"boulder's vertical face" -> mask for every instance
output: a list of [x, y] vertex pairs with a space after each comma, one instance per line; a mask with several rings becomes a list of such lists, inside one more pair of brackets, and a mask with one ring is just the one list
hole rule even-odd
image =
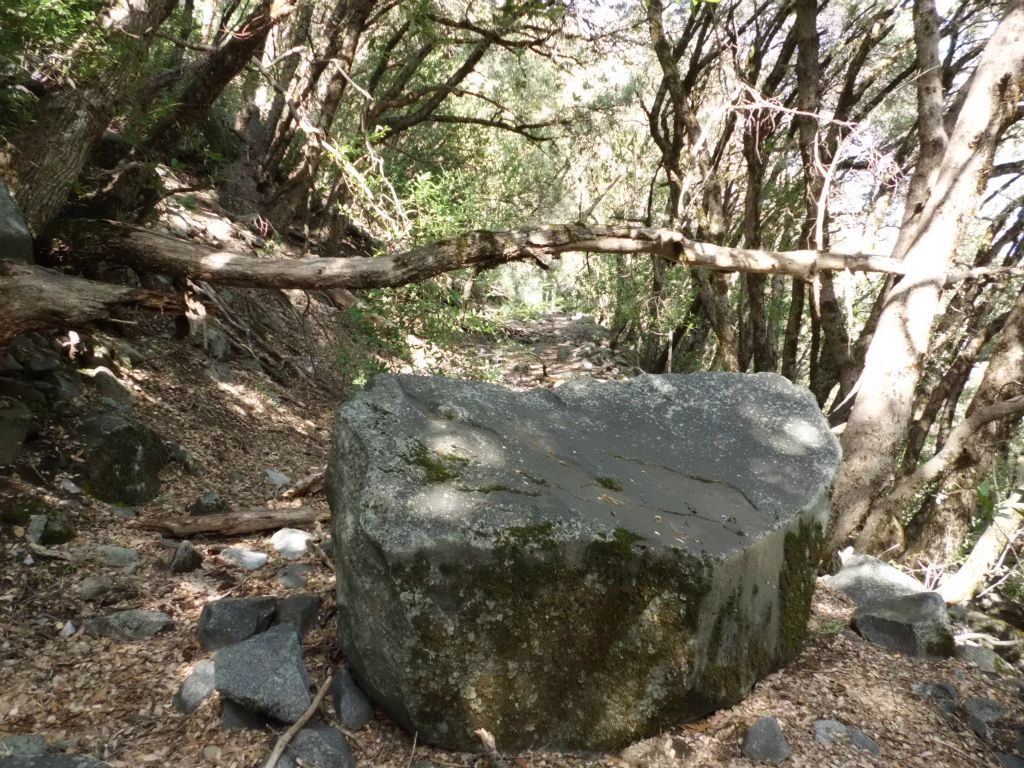
[[491, 730], [500, 748], [611, 749], [740, 699], [760, 677], [794, 658], [803, 640], [839, 449], [811, 395], [775, 375], [702, 374], [687, 376], [642, 376], [621, 384], [580, 381], [553, 391], [514, 392], [498, 386], [434, 378], [382, 376], [338, 412], [329, 471], [329, 498], [333, 510], [341, 641], [354, 676], [388, 713], [429, 742], [453, 748], [478, 748], [475, 728]]

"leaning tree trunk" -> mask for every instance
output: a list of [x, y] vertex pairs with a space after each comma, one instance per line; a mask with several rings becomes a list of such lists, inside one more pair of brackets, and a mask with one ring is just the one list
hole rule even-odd
[[[981, 481], [992, 472], [999, 456], [1013, 435], [1020, 421], [1018, 416], [991, 422], [978, 430], [972, 435], [951, 472], [943, 482], [936, 502], [927, 506], [912, 523], [908, 531], [908, 557], [927, 562], [948, 563], [955, 557], [966, 536], [978, 507], [977, 488]], [[1018, 298], [999, 335], [981, 383], [967, 410], [967, 417], [998, 402], [1024, 393], [1024, 290]], [[865, 535], [870, 534], [871, 526], [865, 526]]]
[[[908, 213], [894, 253], [906, 263], [906, 275], [890, 292], [867, 354], [858, 394], [842, 438], [844, 456], [833, 500], [836, 515], [828, 543], [831, 550], [843, 547], [893, 479], [898, 452], [910, 423], [913, 397], [929, 345], [930, 329], [939, 305], [939, 293], [962, 232], [977, 206], [979, 190], [984, 189], [998, 139], [1018, 107], [1024, 63], [1024, 1], [1013, 0], [1002, 22], [987, 43], [947, 148], [942, 153], [926, 151], [930, 141], [942, 142], [942, 90], [933, 64], [938, 60], [938, 19], [932, 0], [916, 0], [915, 17], [920, 71], [919, 93], [922, 151], [914, 179], [928, 178], [930, 191], [924, 203]], [[871, 538], [858, 541], [861, 548], [874, 546]]]
[[89, 76], [46, 95], [36, 108], [31, 124], [12, 141], [14, 151], [11, 167], [13, 191], [28, 224], [35, 233], [41, 232], [55, 219], [68, 197], [94, 145], [102, 136], [126, 95], [147, 53], [153, 31], [168, 17], [178, 0], [119, 0], [109, 5], [100, 22], [105, 27], [108, 46], [97, 52], [87, 47], [72, 69], [92, 71]]

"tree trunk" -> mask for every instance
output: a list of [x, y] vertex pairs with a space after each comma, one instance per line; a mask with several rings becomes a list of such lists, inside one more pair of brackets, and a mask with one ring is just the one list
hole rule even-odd
[[932, 180], [926, 202], [906, 215], [894, 254], [906, 264], [906, 275], [891, 291], [868, 350], [856, 400], [842, 438], [844, 453], [833, 501], [836, 516], [829, 540], [829, 549], [840, 549], [866, 518], [873, 504], [893, 478], [898, 452], [909, 427], [913, 397], [929, 345], [930, 328], [938, 308], [939, 292], [961, 235], [978, 202], [978, 191], [985, 186], [998, 138], [1017, 108], [1024, 65], [1024, 2], [1015, 0], [985, 47], [948, 147], [934, 166], [926, 148], [932, 134], [941, 129], [941, 103], [938, 128], [930, 124], [936, 98], [941, 102], [941, 86], [937, 94], [931, 91], [938, 73], [925, 70], [930, 60], [937, 57], [937, 17], [932, 0], [916, 0], [915, 15], [919, 56], [922, 152], [914, 177]]
[[[992, 473], [1000, 453], [1006, 446], [1020, 420], [1018, 416], [991, 422], [975, 431], [967, 442], [951, 474], [946, 477], [935, 503], [924, 510], [927, 514], [913, 520], [908, 534], [910, 539], [907, 555], [928, 562], [949, 562], [954, 558], [970, 527], [977, 508], [977, 489], [982, 479]], [[1008, 398], [1024, 393], [1024, 291], [1022, 291], [998, 336], [982, 381], [967, 410], [966, 419]], [[952, 442], [953, 431], [942, 450]]]
[[108, 48], [96, 51], [87, 46], [76, 63], [75, 69], [92, 70], [89, 76], [78, 81], [74, 87], [68, 86], [48, 93], [36, 107], [31, 125], [11, 142], [15, 148], [11, 168], [13, 176], [12, 190], [30, 228], [37, 234], [46, 229], [59, 213], [95, 144], [102, 136], [124, 99], [147, 53], [153, 32], [168, 17], [178, 0], [120, 0], [110, 5], [99, 22], [106, 28]]
[[[944, 577], [937, 590], [947, 603], [968, 603], [984, 585], [985, 579], [1007, 549], [1015, 540], [1019, 531], [1024, 523], [1024, 518], [1011, 506], [1004, 506], [996, 511], [992, 521], [979, 538], [966, 560], [956, 572]], [[1014, 494], [1014, 501], [1020, 504], [1020, 494]]]

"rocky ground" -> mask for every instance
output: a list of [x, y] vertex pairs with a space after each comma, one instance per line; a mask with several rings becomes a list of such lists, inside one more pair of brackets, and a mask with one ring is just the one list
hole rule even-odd
[[[271, 538], [273, 531], [234, 537], [192, 537], [192, 545], [203, 560], [195, 571], [173, 564], [181, 542], [148, 528], [149, 524], [185, 515], [203, 494], [215, 493], [228, 509], [308, 507], [326, 513], [326, 504], [317, 493], [294, 499], [282, 498], [293, 483], [324, 465], [333, 408], [343, 395], [343, 384], [329, 374], [329, 355], [311, 343], [309, 374], [269, 375], [234, 343], [222, 355], [176, 338], [169, 320], [147, 320], [130, 328], [131, 339], [113, 337], [104, 363], [113, 381], [69, 372], [68, 351], [76, 350], [74, 338], [55, 343], [40, 337], [21, 350], [28, 362], [9, 362], [1, 394], [38, 404], [30, 433], [33, 435], [14, 471], [0, 472], [0, 735], [42, 735], [51, 746], [71, 753], [88, 753], [114, 766], [256, 766], [273, 742], [264, 730], [224, 730], [221, 703], [216, 693], [189, 715], [176, 710], [173, 701], [181, 684], [210, 655], [196, 634], [204, 604], [220, 598], [312, 593], [322, 599], [315, 622], [301, 644], [313, 689], [343, 662], [334, 639], [333, 573], [323, 523], [301, 526], [314, 536], [296, 559], [286, 560]], [[1001, 675], [960, 660], [923, 661], [869, 643], [847, 626], [855, 604], [827, 587], [820, 586], [813, 603], [810, 637], [795, 663], [758, 684], [743, 703], [629, 748], [622, 755], [566, 755], [540, 752], [508, 759], [517, 766], [746, 766], [745, 737], [759, 719], [777, 718], [793, 766], [1019, 766], [1024, 758], [1024, 690], [1019, 667]], [[479, 341], [462, 351], [512, 386], [553, 386], [577, 374], [614, 378], [630, 373], [630, 364], [603, 346], [601, 330], [586, 320], [557, 316], [510, 324], [506, 342]], [[160, 493], [154, 499], [128, 504], [105, 503], [82, 491], [82, 464], [89, 461], [88, 437], [72, 425], [98, 407], [151, 427], [173, 446], [171, 458], [159, 470]], [[447, 752], [419, 744], [381, 712], [358, 730], [346, 729], [356, 766], [484, 766], [491, 758]], [[452, 370], [452, 355], [412, 338], [412, 360], [391, 366], [411, 370]], [[152, 612], [113, 629], [97, 619], [125, 610]], [[776, 735], [766, 728], [762, 752], [747, 738], [746, 753], [771, 757]], [[878, 747], [876, 751], [849, 729], [815, 722], [829, 719], [858, 730]], [[977, 721], [977, 698], [990, 700], [986, 723]], [[247, 569], [229, 548], [257, 554]], [[300, 564], [305, 585], [283, 576]], [[337, 714], [325, 703], [320, 715], [337, 724]], [[74, 527], [73, 537], [60, 530], [62, 521]], [[123, 641], [124, 632], [147, 636]], [[38, 516], [53, 521], [44, 531]]]

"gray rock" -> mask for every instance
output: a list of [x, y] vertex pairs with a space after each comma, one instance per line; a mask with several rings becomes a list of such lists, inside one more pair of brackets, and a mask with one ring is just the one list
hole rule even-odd
[[277, 490], [282, 490], [288, 487], [291, 483], [289, 476], [279, 471], [268, 468], [263, 470], [263, 481]]
[[80, 585], [78, 591], [79, 595], [83, 600], [91, 602], [96, 600], [110, 592], [113, 587], [113, 583], [109, 577], [103, 576], [88, 576]]
[[189, 509], [189, 514], [193, 516], [202, 516], [214, 514], [220, 514], [228, 511], [228, 507], [219, 494], [211, 491], [203, 494], [195, 500]]
[[351, 750], [343, 733], [323, 723], [317, 723], [303, 728], [295, 737], [289, 745], [285, 753], [293, 759], [303, 760], [302, 765], [311, 768], [353, 768], [355, 763]]
[[44, 737], [36, 735], [13, 735], [11, 736], [0, 737], [0, 757], [33, 757], [45, 755], [51, 750]]
[[147, 503], [157, 496], [160, 490], [159, 472], [168, 461], [168, 455], [161, 439], [153, 430], [122, 414], [105, 413], [85, 419], [79, 431], [84, 445], [83, 451], [85, 487], [93, 496], [107, 502], [133, 505]]
[[116, 517], [123, 519], [133, 519], [137, 517], [136, 511], [132, 508], [119, 505], [112, 505], [111, 510]]
[[185, 573], [193, 571], [199, 568], [203, 561], [203, 556], [194, 546], [190, 541], [181, 541], [177, 546], [170, 565], [171, 571], [177, 573]]
[[346, 669], [339, 669], [332, 680], [331, 693], [334, 708], [342, 725], [349, 730], [359, 730], [374, 719], [375, 713], [371, 702]]
[[79, 375], [102, 395], [118, 403], [130, 405], [133, 401], [133, 396], [130, 390], [118, 380], [114, 373], [108, 368], [104, 366], [77, 370]]
[[220, 557], [225, 560], [235, 565], [248, 570], [257, 570], [265, 566], [268, 561], [268, 556], [264, 553], [233, 547], [228, 547], [220, 552]]
[[772, 763], [782, 763], [790, 757], [791, 752], [783, 732], [776, 718], [772, 717], [763, 717], [754, 723], [748, 731], [743, 742], [742, 751], [745, 757], [759, 762]]
[[173, 705], [176, 711], [191, 715], [202, 703], [215, 689], [214, 660], [205, 659], [200, 661], [179, 688], [173, 699]]
[[291, 624], [297, 628], [301, 638], [305, 636], [315, 623], [318, 616], [321, 604], [320, 597], [311, 593], [301, 593], [277, 600], [275, 623], [280, 624]]
[[1011, 754], [996, 754], [997, 760], [1001, 768], [1024, 768], [1024, 759]]
[[312, 700], [309, 689], [309, 678], [303, 659], [299, 635], [293, 626], [279, 625], [249, 639], [222, 649], [217, 654], [215, 661], [216, 688], [223, 695], [247, 707], [284, 722], [295, 722], [308, 707]]
[[572, 382], [556, 390], [515, 391], [492, 385], [427, 377], [382, 375], [338, 411], [328, 471], [328, 496], [333, 512], [341, 647], [356, 679], [379, 706], [430, 743], [462, 751], [480, 748], [473, 730], [486, 722], [503, 749], [614, 750], [661, 731], [664, 723], [738, 702], [761, 676], [796, 657], [805, 633], [822, 535], [840, 451], [812, 396], [777, 375], [640, 376], [623, 383]]
[[922, 583], [891, 565], [869, 555], [855, 554], [848, 558], [839, 572], [832, 576], [823, 579], [824, 583], [831, 588], [843, 593], [860, 606], [886, 599], [925, 592], [926, 588]]
[[222, 702], [221, 727], [225, 730], [267, 730], [270, 725], [270, 720], [266, 715], [225, 698]]
[[32, 416], [30, 410], [22, 403], [16, 400], [2, 398], [0, 402], [0, 466], [14, 464], [20, 454], [24, 442], [29, 433]]
[[97, 552], [101, 561], [106, 565], [129, 569], [133, 569], [138, 566], [140, 560], [138, 552], [134, 549], [112, 545], [97, 545]]
[[196, 458], [193, 453], [179, 443], [170, 440], [163, 442], [170, 461], [177, 463], [189, 474], [195, 476], [199, 476], [203, 474], [202, 468], [199, 462]]
[[40, 380], [36, 382], [36, 387], [51, 401], [59, 403], [72, 400], [81, 394], [82, 388], [77, 377], [73, 373], [62, 368], [58, 368], [44, 374]]
[[142, 640], [151, 637], [171, 625], [173, 621], [169, 615], [160, 611], [131, 609], [105, 616], [88, 619], [85, 623], [85, 632], [91, 635], [110, 638], [120, 641]]
[[310, 573], [314, 570], [312, 566], [304, 564], [290, 564], [281, 568], [275, 579], [283, 586], [288, 589], [301, 589], [307, 586], [306, 574]]
[[966, 663], [972, 664], [982, 671], [991, 674], [1014, 675], [1014, 668], [994, 651], [985, 647], [974, 645], [961, 645], [956, 647], [956, 658]]
[[226, 598], [210, 602], [203, 607], [198, 624], [198, 641], [205, 650], [216, 650], [243, 641], [265, 630], [271, 625], [275, 613], [276, 599], [269, 597], [250, 597], [248, 598]]
[[5, 183], [0, 179], [0, 258], [15, 260], [33, 263], [33, 254], [32, 239], [23, 217], [17, 205], [11, 196]]
[[1006, 715], [1007, 711], [1003, 705], [992, 699], [984, 697], [972, 697], [965, 700], [962, 706], [964, 711], [969, 717], [973, 717], [982, 722], [989, 724], [999, 721]]
[[110, 768], [109, 764], [87, 755], [52, 753], [40, 756], [0, 757], [0, 768]]
[[820, 743], [825, 744], [843, 743], [848, 742], [854, 746], [877, 756], [881, 753], [877, 743], [862, 731], [856, 728], [831, 719], [823, 719], [814, 722], [813, 729], [816, 740]]
[[75, 529], [70, 516], [64, 510], [53, 510], [44, 514], [31, 516], [27, 532], [28, 539], [34, 543], [44, 546], [52, 546], [67, 543], [75, 537]]
[[333, 536], [327, 536], [324, 541], [322, 547], [326, 555], [333, 560], [335, 557], [335, 542]]
[[933, 702], [937, 708], [945, 714], [952, 714], [959, 709], [960, 695], [956, 688], [953, 684], [945, 682], [912, 683], [912, 691], [918, 695]]
[[853, 617], [853, 625], [857, 632], [869, 641], [908, 655], [927, 658], [940, 658], [952, 656], [954, 652], [953, 636], [944, 600], [936, 592], [924, 592], [884, 600], [863, 606], [857, 609]]
[[308, 542], [313, 538], [311, 533], [297, 529], [286, 528], [276, 531], [271, 538], [271, 543], [275, 550], [286, 560], [292, 560], [301, 557], [307, 550]]

